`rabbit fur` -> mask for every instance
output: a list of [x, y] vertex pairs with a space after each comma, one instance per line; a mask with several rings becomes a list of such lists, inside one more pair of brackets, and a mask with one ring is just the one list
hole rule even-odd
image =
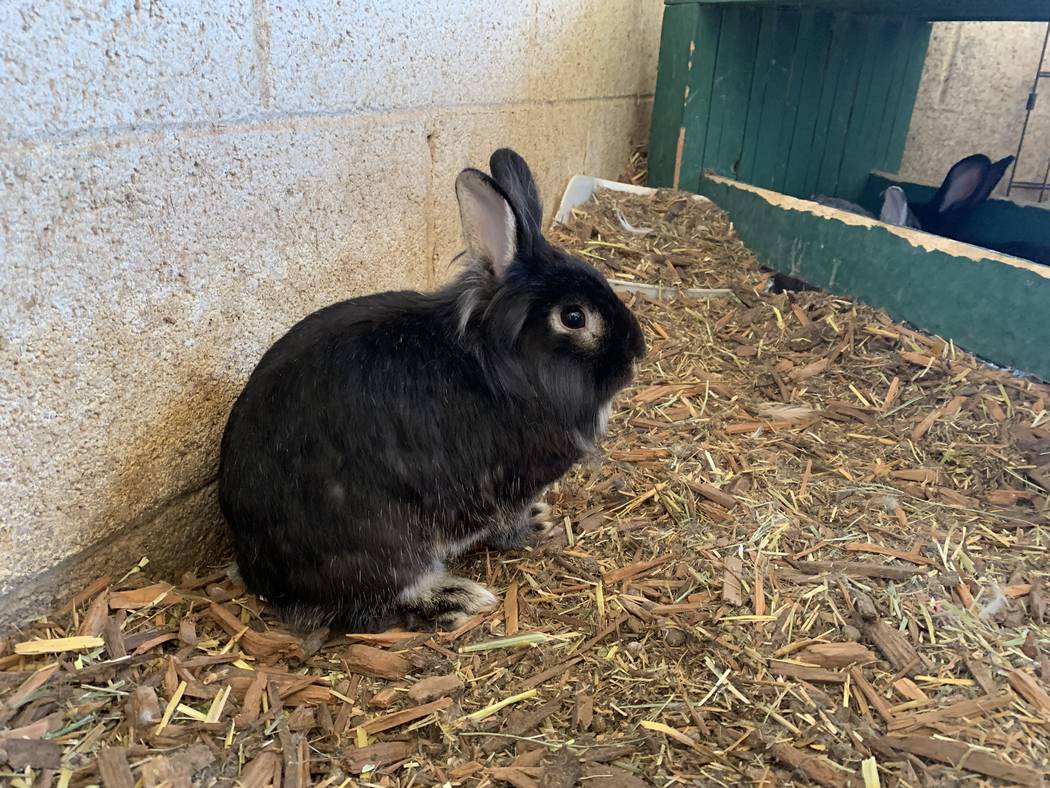
[[265, 353], [234, 405], [222, 439], [218, 485], [221, 508], [233, 534], [239, 571], [249, 589], [265, 598], [296, 630], [327, 626], [366, 633], [397, 626], [424, 629], [450, 627], [496, 600], [481, 584], [446, 573], [446, 562], [477, 546], [507, 549], [523, 546], [549, 526], [543, 491], [593, 448], [606, 430], [614, 396], [629, 383], [646, 346], [637, 320], [595, 269], [551, 246], [541, 234], [542, 208], [535, 181], [524, 159], [507, 148], [491, 155], [491, 176], [470, 167], [457, 176], [456, 191], [466, 249], [462, 274], [437, 292], [386, 292], [352, 299], [323, 308], [303, 319]]

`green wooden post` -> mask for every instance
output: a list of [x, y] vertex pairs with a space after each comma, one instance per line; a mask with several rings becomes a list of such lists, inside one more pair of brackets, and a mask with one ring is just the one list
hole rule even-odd
[[695, 192], [699, 187], [699, 181], [704, 165], [712, 108], [715, 67], [718, 50], [722, 19], [721, 7], [700, 6], [692, 66], [689, 71], [683, 123], [684, 136], [680, 170], [679, 188]]
[[782, 192], [801, 196], [805, 190], [810, 161], [817, 143], [818, 116], [832, 36], [834, 18], [829, 12], [806, 10], [804, 14], [797, 44], [798, 54], [803, 61], [796, 115], [785, 163], [785, 173], [779, 188]]
[[752, 54], [753, 61], [743, 137], [735, 175], [746, 182], [754, 182], [757, 174], [755, 164], [759, 136], [764, 124], [769, 124], [772, 119], [770, 103], [770, 81], [775, 78], [775, 52], [781, 15], [778, 6], [768, 6], [760, 9], [757, 46]]
[[658, 64], [658, 76], [651, 122], [649, 154], [649, 184], [655, 186], [671, 186], [674, 181], [679, 132], [682, 126], [685, 101], [685, 93], [697, 21], [701, 8], [695, 4], [683, 5], [667, 5], [662, 22], [661, 43]]
[[771, 8], [763, 10], [763, 30], [757, 55], [752, 91], [752, 107], [749, 111], [744, 149], [739, 176], [743, 180], [765, 186], [775, 186], [777, 181], [778, 159], [785, 127], [790, 131], [797, 109], [797, 104], [787, 102], [792, 90], [792, 77], [799, 31], [800, 13], [793, 9]]
[[881, 168], [897, 172], [902, 160], [910, 121], [913, 111], [925, 60], [932, 25], [926, 21], [916, 25], [912, 30], [912, 34], [905, 44], [908, 50], [908, 59], [903, 79], [903, 84], [896, 110], [893, 114], [894, 122], [885, 158], [881, 161]]
[[728, 175], [736, 175], [741, 156], [755, 62], [755, 46], [761, 23], [761, 11], [755, 8], [733, 6], [724, 10], [714, 78], [715, 84], [704, 164], [704, 168]]
[[872, 18], [851, 14], [844, 17], [843, 39], [845, 50], [840, 61], [829, 63], [829, 71], [833, 68], [837, 71], [835, 92], [832, 100], [828, 127], [815, 185], [813, 191], [820, 194], [840, 196], [837, 190], [839, 173], [847, 141], [846, 136], [858, 92], [864, 92], [865, 87], [861, 80], [862, 67], [875, 44], [871, 39], [874, 25]]

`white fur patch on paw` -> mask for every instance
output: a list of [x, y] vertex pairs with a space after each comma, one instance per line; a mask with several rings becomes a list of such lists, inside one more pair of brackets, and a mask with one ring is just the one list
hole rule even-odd
[[412, 604], [422, 610], [439, 607], [453, 607], [456, 613], [472, 614], [496, 604], [498, 599], [485, 587], [468, 579], [444, 574], [444, 571], [433, 571], [421, 577], [414, 583], [402, 591], [399, 598], [402, 603]]
[[550, 535], [554, 530], [554, 525], [551, 519], [551, 508], [546, 502], [538, 501], [531, 505], [528, 518], [529, 524], [536, 535], [544, 538]]
[[454, 593], [463, 600], [462, 608], [465, 613], [471, 614], [496, 605], [498, 601], [496, 596], [482, 585], [473, 581], [463, 578], [447, 576], [441, 585], [441, 589], [447, 593]]

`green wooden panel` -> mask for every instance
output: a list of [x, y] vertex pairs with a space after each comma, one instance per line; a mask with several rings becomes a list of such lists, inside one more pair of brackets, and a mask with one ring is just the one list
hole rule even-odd
[[828, 68], [834, 68], [837, 62], [839, 71], [819, 172], [814, 192], [829, 195], [835, 195], [842, 160], [847, 144], [846, 134], [858, 92], [864, 93], [868, 87], [860, 81], [862, 68], [874, 43], [872, 39], [875, 18], [852, 14], [846, 20], [847, 31], [845, 35], [847, 46], [841, 61], [831, 61]]
[[888, 169], [888, 161], [893, 158], [890, 154], [893, 131], [896, 120], [896, 114], [901, 103], [901, 97], [905, 87], [907, 69], [913, 50], [912, 44], [919, 26], [926, 23], [912, 19], [904, 19], [897, 39], [891, 51], [887, 53], [888, 60], [887, 71], [890, 76], [890, 85], [879, 128], [879, 144], [873, 166], [877, 169]]
[[898, 169], [922, 70], [931, 25], [925, 21], [798, 9], [795, 4], [737, 5], [670, 4], [665, 8], [658, 80], [651, 125], [650, 184], [696, 190], [705, 169], [802, 197], [820, 193], [856, 200], [873, 169]]
[[854, 201], [859, 198], [867, 182], [869, 173], [879, 158], [881, 120], [885, 113], [892, 71], [887, 65], [887, 60], [899, 42], [903, 21], [889, 19], [873, 22], [873, 45], [869, 47], [862, 70], [849, 126], [846, 133], [846, 145], [834, 194], [839, 197]]
[[760, 131], [771, 120], [766, 102], [771, 79], [776, 79], [771, 72], [775, 69], [775, 57], [778, 27], [780, 20], [780, 9], [774, 6], [768, 6], [760, 9], [759, 31], [754, 53], [746, 121], [736, 176], [747, 182], [755, 182], [755, 157]]
[[712, 113], [712, 97], [723, 10], [713, 7], [700, 7], [693, 59], [687, 82], [688, 94], [685, 104], [683, 124], [685, 134], [681, 162], [680, 189], [695, 192], [699, 187], [699, 181], [704, 165], [708, 127]]
[[[778, 107], [781, 119], [771, 144], [760, 140], [760, 150], [770, 151], [773, 158], [770, 164], [758, 163], [759, 168], [770, 172], [769, 186], [780, 190], [784, 188], [791, 148], [800, 110], [800, 101], [804, 88], [805, 72], [809, 57], [806, 41], [812, 40], [813, 13], [789, 9], [784, 12], [788, 18], [782, 28], [785, 33], [779, 44], [784, 45], [790, 41], [791, 50], [785, 52], [778, 49], [778, 58], [783, 57], [787, 70], [787, 80]], [[786, 33], [793, 30], [793, 37]]]
[[[960, 234], [960, 240], [981, 245], [1018, 241], [1046, 244], [1050, 243], [1050, 205], [1001, 199], [990, 199], [978, 207], [972, 214]], [[922, 203], [928, 201], [936, 191], [936, 187], [905, 181], [883, 173], [871, 173], [861, 198], [861, 204], [870, 209], [881, 205], [881, 194], [890, 185], [900, 185], [911, 203]], [[1049, 303], [1043, 307], [1045, 313], [1050, 307]]]
[[777, 203], [779, 194], [755, 191], [724, 179], [704, 178], [701, 191], [728, 212], [740, 236], [764, 265], [837, 293], [852, 295], [874, 307], [883, 308], [893, 317], [953, 340], [957, 345], [999, 365], [1021, 369], [1050, 381], [1050, 322], [1046, 318], [1046, 307], [1050, 300], [1050, 268], [1045, 275], [984, 257], [974, 248], [975, 257], [922, 248], [908, 238], [908, 232], [891, 229], [880, 224], [859, 226]]
[[658, 67], [658, 75], [651, 121], [648, 178], [650, 185], [664, 187], [673, 183], [679, 133], [683, 119], [684, 100], [693, 40], [700, 11], [697, 5], [667, 6], [664, 11]]
[[808, 196], [806, 189], [806, 177], [816, 150], [814, 141], [818, 123], [818, 112], [825, 83], [825, 71], [828, 59], [834, 21], [831, 13], [808, 11], [803, 12], [798, 41], [798, 52], [803, 61], [795, 121], [790, 137], [784, 134], [789, 146], [785, 159], [786, 166], [780, 190], [796, 196]]
[[728, 7], [770, 5], [788, 5], [798, 8], [833, 10], [849, 10], [853, 12], [883, 16], [901, 16], [927, 20], [988, 21], [1050, 21], [1050, 5], [1044, 0], [664, 0], [667, 5], [701, 4]]
[[744, 131], [746, 127], [752, 77], [755, 59], [755, 45], [760, 25], [760, 10], [748, 8], [727, 8], [723, 15], [721, 36], [716, 66], [712, 107], [712, 120], [710, 124], [704, 166], [717, 172], [729, 175], [736, 175], [742, 151]]
[[779, 9], [772, 60], [765, 66], [766, 72], [763, 89], [762, 110], [753, 149], [744, 157], [751, 160], [751, 175], [743, 179], [758, 185], [775, 188], [779, 187], [781, 179], [781, 152], [790, 142], [790, 135], [797, 110], [798, 79], [794, 69], [796, 58], [801, 13], [792, 8]]
[[898, 103], [893, 115], [894, 123], [890, 134], [889, 147], [880, 165], [886, 170], [897, 171], [903, 157], [907, 136], [924, 65], [932, 24], [923, 21], [915, 27], [909, 40], [901, 45], [909, 47], [909, 55]]
[[854, 43], [851, 37], [851, 14], [834, 14], [831, 27], [831, 40], [828, 51], [819, 102], [817, 108], [813, 135], [800, 195], [808, 198], [817, 190], [820, 171], [829, 137], [833, 112], [840, 82], [847, 78], [842, 65]]
[[734, 90], [740, 88], [726, 77], [730, 62], [740, 55], [732, 50], [739, 46], [739, 30], [741, 23], [741, 12], [737, 9], [728, 8], [723, 11], [720, 26], [720, 34], [713, 77], [710, 114], [705, 143], [705, 152], [703, 160], [703, 170], [709, 169], [729, 174], [730, 167], [723, 167], [719, 157], [721, 148], [722, 130], [727, 115], [740, 110], [732, 104]]

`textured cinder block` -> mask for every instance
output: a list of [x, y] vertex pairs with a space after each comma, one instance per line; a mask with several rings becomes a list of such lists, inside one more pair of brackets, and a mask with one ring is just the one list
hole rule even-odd
[[[0, 594], [8, 593], [46, 568], [130, 524], [144, 526], [214, 477], [218, 440], [230, 403], [261, 354], [279, 334], [317, 307], [369, 290], [419, 285], [425, 276], [427, 142], [422, 124], [346, 120], [274, 125], [220, 134], [166, 135], [90, 147], [31, 150], [0, 164], [0, 240], [6, 273], [0, 280], [0, 443], [6, 447], [0, 470]], [[201, 527], [190, 519], [182, 527]]]
[[0, 4], [0, 91], [5, 107], [0, 116], [0, 137], [24, 138], [127, 125], [223, 121], [258, 111], [260, 91], [251, 0], [186, 2], [119, 2], [102, 4], [91, 0], [58, 1], [6, 0]]
[[[628, 98], [589, 103], [587, 110], [589, 129], [585, 166], [587, 174], [618, 180], [623, 180], [632, 151], [638, 143], [647, 140], [652, 99], [632, 99]], [[560, 190], [557, 197], [561, 198]]]
[[272, 53], [270, 59], [274, 108], [283, 111], [357, 111], [502, 102], [525, 98], [527, 91], [527, 64], [531, 2], [527, 0], [487, 0], [414, 3], [309, 0], [305, 2], [275, 4], [269, 8]]
[[537, 0], [537, 18], [531, 57], [530, 96], [535, 99], [606, 97], [650, 94], [654, 91], [663, 5], [662, 0]]

